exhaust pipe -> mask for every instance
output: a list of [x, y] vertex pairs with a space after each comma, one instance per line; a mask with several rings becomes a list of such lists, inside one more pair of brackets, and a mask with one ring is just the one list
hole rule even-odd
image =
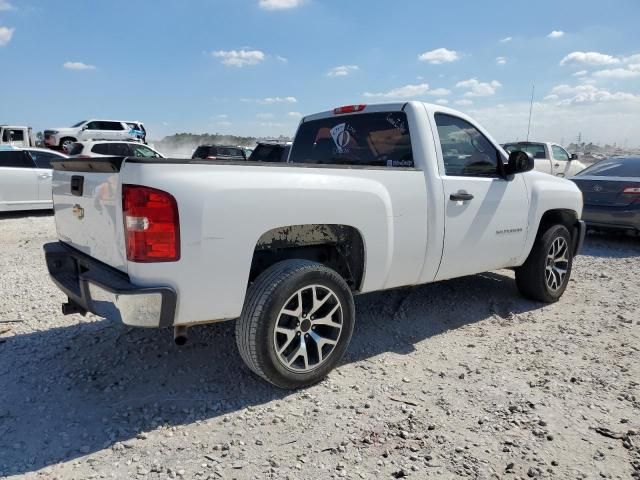
[[186, 326], [177, 326], [175, 327], [174, 328], [174, 341], [176, 345], [181, 346], [185, 345], [188, 341], [187, 328]]

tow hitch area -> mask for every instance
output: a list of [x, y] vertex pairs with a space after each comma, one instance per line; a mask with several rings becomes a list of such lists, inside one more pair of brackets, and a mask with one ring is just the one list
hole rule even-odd
[[87, 310], [81, 306], [70, 299], [67, 303], [62, 304], [62, 313], [65, 315], [75, 314], [78, 313], [82, 315], [82, 316], [86, 316]]

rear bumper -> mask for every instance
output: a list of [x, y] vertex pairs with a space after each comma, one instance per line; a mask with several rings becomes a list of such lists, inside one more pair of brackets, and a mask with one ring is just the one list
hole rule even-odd
[[640, 204], [630, 204], [632, 205], [622, 207], [585, 205], [583, 209], [582, 219], [591, 227], [600, 228], [631, 230], [640, 231]]
[[130, 326], [147, 327], [165, 327], [172, 326], [174, 322], [177, 294], [171, 287], [142, 287], [131, 284], [127, 275], [92, 258], [60, 242], [44, 244], [45, 257], [49, 273], [53, 281], [69, 298], [69, 303], [63, 306], [63, 313], [86, 313], [87, 311], [111, 320], [118, 320]]

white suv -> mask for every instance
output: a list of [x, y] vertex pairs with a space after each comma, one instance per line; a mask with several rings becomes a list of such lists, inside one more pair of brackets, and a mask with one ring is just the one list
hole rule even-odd
[[87, 141], [83, 142], [74, 142], [69, 149], [69, 155], [73, 157], [93, 158], [94, 157], [110, 157], [114, 156], [152, 158], [165, 158], [163, 155], [147, 145], [132, 141]]
[[67, 151], [74, 142], [90, 140], [119, 140], [140, 141], [145, 142], [146, 138], [146, 131], [143, 124], [137, 121], [90, 120], [86, 120], [78, 123], [69, 128], [60, 128], [44, 131], [44, 141], [45, 145], [51, 148], [58, 148]]

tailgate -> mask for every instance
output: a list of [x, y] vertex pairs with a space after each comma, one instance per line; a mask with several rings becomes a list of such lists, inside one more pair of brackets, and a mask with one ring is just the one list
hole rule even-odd
[[124, 159], [101, 158], [88, 160], [82, 159], [73, 159], [52, 163], [53, 169], [52, 190], [57, 233], [59, 240], [104, 263], [126, 273], [127, 267], [125, 252], [123, 219], [122, 217], [120, 168]]

